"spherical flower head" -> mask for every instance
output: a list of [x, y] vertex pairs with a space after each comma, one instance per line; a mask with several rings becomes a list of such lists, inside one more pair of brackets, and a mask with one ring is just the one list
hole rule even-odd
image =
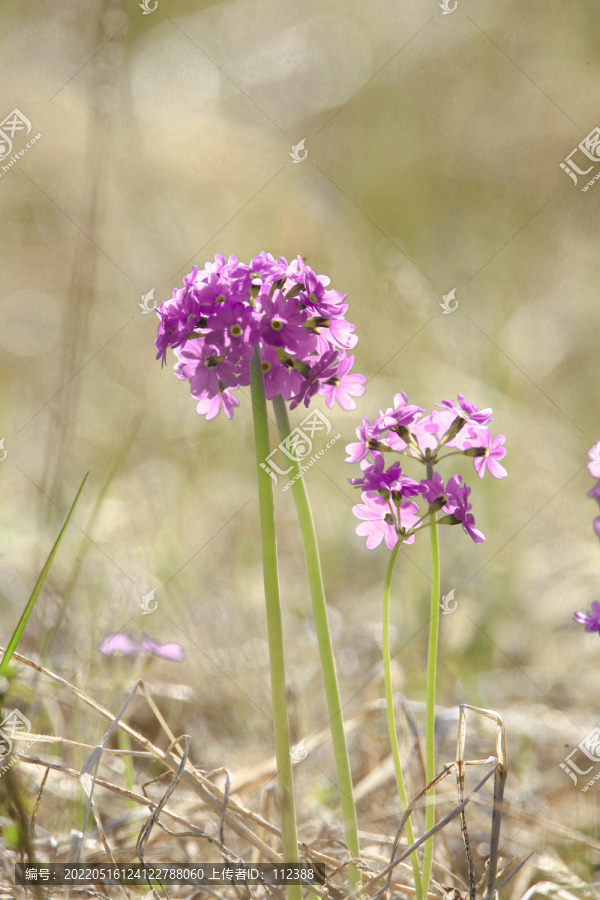
[[157, 357], [165, 361], [167, 348], [173, 349], [177, 358], [175, 373], [180, 380], [189, 380], [199, 413], [211, 418], [222, 409], [229, 418], [238, 402], [225, 390], [250, 384], [250, 363], [259, 347], [263, 368], [266, 394], [269, 399], [280, 396], [294, 407], [303, 402], [307, 406], [316, 394], [324, 395], [330, 409], [336, 401], [343, 409], [355, 409], [355, 398], [364, 394], [365, 377], [350, 373], [355, 360], [347, 353], [357, 342], [353, 325], [344, 318], [348, 307], [340, 293], [327, 289], [329, 278], [315, 273], [299, 258], [290, 265], [284, 257], [277, 259], [263, 251], [247, 265], [231, 255], [228, 260], [218, 255], [201, 270], [196, 266], [184, 280], [184, 288], [173, 292], [173, 296], [157, 310], [159, 325], [156, 343]]
[[600, 602], [596, 601], [592, 601], [592, 609], [586, 614], [580, 612], [576, 612], [573, 617], [574, 621], [585, 625], [585, 632], [600, 632]]
[[419, 521], [417, 504], [411, 501], [404, 501], [398, 506], [385, 500], [379, 493], [372, 491], [366, 491], [361, 494], [362, 504], [353, 505], [353, 512], [356, 517], [365, 520], [355, 528], [358, 535], [367, 537], [367, 549], [375, 549], [384, 539], [388, 549], [392, 550], [400, 538], [407, 543], [414, 543], [414, 533], [405, 538], [401, 535], [408, 533]]

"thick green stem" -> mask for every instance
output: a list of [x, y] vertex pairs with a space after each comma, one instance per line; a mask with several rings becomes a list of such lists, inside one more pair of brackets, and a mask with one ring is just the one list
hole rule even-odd
[[[435, 773], [434, 733], [435, 713], [436, 675], [439, 623], [440, 567], [438, 531], [437, 524], [432, 516], [430, 536], [431, 540], [432, 568], [430, 623], [427, 674], [426, 721], [426, 779], [428, 784], [434, 777]], [[433, 854], [433, 835], [425, 844], [423, 874], [423, 891], [426, 898], [431, 873]], [[426, 812], [426, 832], [433, 827], [435, 820], [435, 791], [432, 787], [426, 796], [427, 803]], [[433, 466], [427, 465], [427, 477], [431, 479], [433, 474]]]
[[[314, 523], [305, 484], [297, 461], [291, 459], [292, 467], [290, 478], [301, 531], [308, 574], [314, 619], [325, 689], [344, 825], [347, 846], [354, 857], [358, 858], [360, 853], [356, 812], [347, 745], [345, 735], [339, 690], [328, 622], [324, 586]], [[273, 401], [281, 442], [290, 435], [290, 426], [285, 401], [278, 395]], [[353, 891], [361, 886], [360, 872], [353, 866], [349, 866], [349, 880]]]
[[[383, 652], [385, 689], [388, 725], [396, 778], [401, 804], [402, 814], [407, 809], [408, 802], [403, 778], [395, 720], [391, 667], [389, 623], [390, 591], [393, 569], [401, 544], [399, 540], [392, 552], [385, 577], [383, 600]], [[413, 870], [417, 900], [423, 900], [423, 891], [417, 853], [416, 850], [410, 857]], [[414, 835], [410, 817], [406, 821], [405, 828], [409, 847], [414, 843]]]
[[[273, 487], [271, 480], [259, 464], [266, 461], [270, 452], [267, 411], [260, 351], [257, 346], [254, 358], [250, 363], [251, 389], [257, 464], [262, 554], [268, 637], [276, 758], [278, 774], [278, 788], [282, 833], [282, 845], [284, 861], [293, 864], [299, 860], [298, 849], [287, 709], [282, 626], [279, 590]], [[288, 900], [302, 900], [301, 885], [290, 885], [288, 889]]]

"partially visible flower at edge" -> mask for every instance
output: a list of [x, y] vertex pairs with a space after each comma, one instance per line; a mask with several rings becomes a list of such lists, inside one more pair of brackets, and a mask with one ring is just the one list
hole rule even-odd
[[600, 632], [600, 602], [596, 601], [592, 601], [592, 609], [586, 614], [580, 612], [576, 612], [573, 617], [574, 621], [580, 624], [585, 624], [585, 632]]

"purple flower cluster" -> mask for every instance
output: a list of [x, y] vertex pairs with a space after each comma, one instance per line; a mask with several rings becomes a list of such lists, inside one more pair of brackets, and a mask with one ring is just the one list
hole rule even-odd
[[365, 376], [351, 373], [355, 356], [347, 354], [358, 342], [353, 325], [346, 320], [346, 296], [328, 288], [330, 279], [311, 270], [300, 257], [289, 263], [282, 256], [277, 260], [263, 251], [247, 265], [230, 256], [227, 262], [219, 254], [200, 271], [197, 266], [183, 280], [184, 288], [173, 290], [173, 296], [156, 310], [160, 320], [156, 343], [157, 357], [165, 364], [167, 349], [172, 348], [178, 360], [175, 366], [176, 377], [190, 382], [191, 394], [197, 402], [196, 411], [210, 421], [222, 410], [229, 419], [240, 402], [235, 395], [237, 388], [250, 385], [250, 364], [256, 345], [260, 348], [266, 395], [269, 400], [279, 395], [294, 408], [303, 402], [307, 408], [314, 394], [324, 395], [329, 408], [337, 401], [346, 411], [357, 408], [353, 398], [364, 394]]
[[[412, 543], [417, 532], [428, 524], [425, 519], [439, 512], [444, 514], [435, 520], [441, 524], [460, 524], [477, 545], [485, 540], [484, 535], [477, 529], [468, 498], [470, 489], [457, 474], [445, 481], [433, 466], [449, 456], [460, 454], [473, 458], [474, 468], [480, 478], [487, 471], [498, 480], [508, 475], [500, 461], [506, 454], [503, 434], [493, 438], [487, 426], [493, 420], [491, 408], [480, 411], [460, 393], [457, 400], [444, 400], [430, 413], [423, 415], [424, 409], [408, 404], [405, 393], [395, 394], [393, 406], [379, 415], [372, 424], [364, 417], [362, 426], [357, 429], [358, 442], [347, 445], [347, 462], [360, 464], [363, 476], [348, 480], [356, 487], [363, 488], [362, 503], [353, 507], [354, 515], [364, 521], [356, 529], [357, 534], [367, 537], [367, 548], [375, 548], [384, 540], [390, 550], [400, 541]], [[387, 452], [413, 457], [426, 467], [425, 477], [417, 482], [404, 474], [398, 460], [386, 469], [384, 459]], [[427, 503], [427, 509], [421, 515], [416, 501], [419, 497]]]

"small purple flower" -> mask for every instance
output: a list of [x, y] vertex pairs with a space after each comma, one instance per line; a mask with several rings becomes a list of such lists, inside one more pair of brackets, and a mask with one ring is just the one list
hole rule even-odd
[[421, 483], [423, 491], [423, 496], [426, 501], [431, 504], [435, 502], [439, 498], [444, 496], [446, 490], [443, 479], [439, 473], [434, 471], [431, 479], [423, 479]]
[[467, 402], [463, 394], [458, 394], [458, 402], [451, 400], [445, 400], [440, 404], [435, 405], [445, 407], [452, 411], [455, 416], [481, 425], [485, 425], [495, 420], [491, 417], [492, 409], [487, 409], [477, 412], [477, 405]]
[[98, 646], [99, 652], [110, 657], [119, 654], [134, 657], [143, 651], [150, 652], [155, 656], [173, 661], [180, 662], [186, 658], [182, 645], [175, 643], [167, 643], [163, 644], [150, 638], [146, 633], [139, 642], [126, 633], [108, 633]]
[[407, 397], [405, 393], [395, 394], [393, 407], [387, 409], [385, 413], [380, 410], [380, 416], [374, 421], [374, 426], [378, 431], [380, 437], [382, 438], [387, 430], [394, 428], [398, 428], [399, 426], [410, 427], [425, 410], [415, 405], [407, 405]]
[[98, 651], [104, 655], [113, 655], [120, 654], [135, 657], [138, 653], [139, 646], [137, 641], [133, 640], [127, 633], [109, 633], [104, 637], [102, 641], [98, 646]]
[[305, 406], [308, 407], [310, 402], [310, 398], [317, 393], [321, 384], [336, 375], [336, 362], [338, 354], [335, 350], [331, 350], [311, 365], [309, 374], [304, 380], [300, 388], [296, 394], [289, 408], [294, 410], [303, 400]]
[[196, 339], [188, 341], [185, 349], [180, 352], [180, 359], [187, 368], [185, 373], [190, 382], [191, 393], [193, 397], [197, 397], [207, 392], [213, 395], [217, 394], [222, 384], [231, 388], [236, 382], [234, 368], [231, 362], [220, 355], [222, 351], [215, 345], [208, 344]]
[[306, 320], [306, 315], [300, 312], [300, 301], [296, 298], [287, 300], [281, 290], [275, 290], [272, 298], [263, 295], [259, 296], [262, 314], [260, 318], [260, 335], [267, 344], [277, 347], [285, 348], [289, 353], [297, 353], [300, 349], [300, 345], [309, 340], [309, 332], [303, 327]]
[[355, 358], [352, 354], [349, 358], [344, 350], [337, 366], [336, 374], [319, 386], [319, 394], [325, 396], [328, 408], [332, 408], [336, 400], [343, 409], [352, 410], [356, 408], [356, 404], [353, 398], [364, 395], [366, 378], [360, 374], [349, 374], [354, 364]]
[[204, 416], [207, 421], [214, 419], [222, 409], [227, 418], [231, 420], [233, 413], [233, 409], [239, 405], [239, 401], [233, 393], [233, 389], [224, 389], [214, 396], [210, 396], [207, 392], [199, 396], [196, 408], [197, 413]]
[[241, 359], [251, 359], [254, 354], [253, 345], [256, 341], [257, 323], [254, 312], [239, 302], [233, 302], [226, 304], [221, 304], [217, 309], [207, 320], [208, 333], [203, 337], [207, 343], [211, 343], [220, 347], [230, 361], [235, 364]]
[[461, 524], [466, 534], [470, 536], [477, 545], [485, 541], [485, 537], [482, 532], [475, 528], [475, 520], [473, 515], [469, 512], [472, 506], [467, 499], [470, 492], [470, 488], [466, 484], [462, 484], [462, 477], [457, 475], [452, 477], [447, 483], [445, 492], [449, 502], [443, 506], [443, 510], [451, 517], [456, 520], [456, 524]]
[[184, 649], [180, 644], [173, 642], [163, 644], [153, 640], [147, 635], [143, 633], [139, 646], [141, 650], [147, 651], [152, 653], [156, 656], [160, 658], [178, 662], [184, 661], [185, 657]]
[[385, 471], [383, 454], [379, 454], [372, 465], [365, 460], [360, 463], [364, 474], [362, 478], [349, 479], [349, 483], [356, 487], [363, 487], [371, 491], [378, 491], [382, 490], [395, 491], [406, 498], [415, 496], [423, 491], [422, 484], [404, 475], [399, 462], [395, 462]]
[[[400, 525], [398, 521], [398, 508], [395, 504], [385, 500], [379, 493], [372, 491], [366, 491], [361, 494], [362, 504], [358, 504], [353, 507], [353, 512], [356, 517], [365, 520], [355, 528], [358, 535], [367, 537], [367, 549], [375, 549], [384, 539], [388, 549], [392, 550], [399, 540], [398, 528], [405, 533], [410, 532], [411, 528], [419, 522], [418, 505], [410, 501], [403, 501], [400, 505]], [[414, 543], [414, 534], [402, 539], [407, 543]]]
[[301, 389], [303, 377], [295, 367], [290, 367], [283, 364], [274, 348], [264, 345], [261, 350], [262, 365], [266, 397], [270, 400], [279, 395], [287, 402]]
[[367, 446], [368, 442], [374, 435], [375, 430], [367, 418], [363, 418], [363, 425], [358, 427], [355, 431], [360, 441], [346, 445], [344, 450], [349, 454], [345, 461], [352, 463], [359, 462], [367, 457], [369, 451]]
[[585, 632], [600, 632], [600, 602], [596, 601], [592, 601], [592, 609], [586, 614], [580, 612], [576, 612], [573, 617], [574, 621], [581, 624], [585, 624]]
[[485, 429], [478, 435], [476, 442], [467, 442], [465, 447], [480, 448], [486, 451], [480, 456], [478, 456], [473, 459], [474, 468], [481, 479], [487, 469], [492, 477], [499, 479], [507, 477], [508, 473], [499, 461], [506, 456], [506, 451], [503, 446], [505, 439], [505, 435], [498, 435], [493, 440], [489, 430]]

